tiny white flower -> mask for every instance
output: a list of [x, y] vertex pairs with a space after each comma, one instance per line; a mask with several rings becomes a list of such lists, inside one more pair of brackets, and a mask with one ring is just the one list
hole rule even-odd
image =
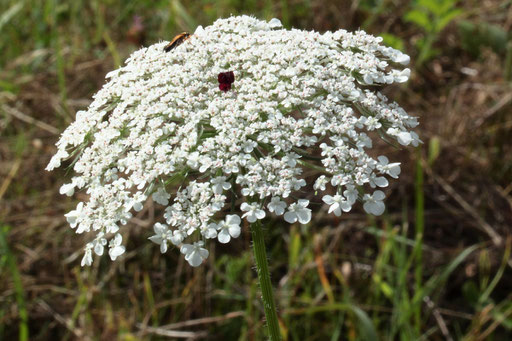
[[256, 203], [249, 204], [244, 202], [241, 206], [241, 210], [247, 212], [242, 215], [242, 218], [246, 218], [248, 222], [252, 223], [258, 220], [259, 219], [260, 220], [264, 218], [266, 214], [264, 213], [266, 212], [261, 209], [260, 209], [259, 205]]
[[180, 249], [180, 252], [185, 255], [185, 259], [191, 266], [196, 267], [202, 264], [203, 260], [207, 259], [209, 255], [209, 251], [201, 247], [204, 245], [203, 240], [198, 242], [194, 242], [194, 244], [183, 244]]
[[388, 180], [385, 177], [381, 176], [380, 177], [375, 175], [373, 172], [369, 178], [369, 182], [371, 187], [374, 188], [378, 186], [379, 187], [387, 187], [389, 184]]
[[287, 211], [284, 216], [285, 221], [289, 223], [294, 223], [298, 221], [302, 224], [307, 224], [311, 219], [311, 210], [307, 207], [309, 204], [309, 200], [303, 199], [299, 199], [297, 203], [294, 203], [289, 206]]
[[84, 249], [85, 252], [83, 257], [81, 261], [81, 265], [82, 267], [86, 265], [89, 266], [91, 266], [93, 259], [92, 260], [92, 255], [93, 243], [87, 243]]
[[412, 136], [411, 136], [410, 132], [405, 132], [401, 131], [403, 132], [398, 133], [397, 137], [399, 143], [405, 146], [410, 145], [413, 140]]
[[122, 237], [120, 234], [116, 234], [114, 238], [109, 242], [109, 255], [112, 261], [116, 260], [116, 258], [123, 254], [125, 252], [125, 248], [122, 244], [121, 246], [122, 241]]
[[358, 192], [355, 186], [352, 185], [348, 185], [343, 193], [344, 196], [346, 197], [349, 204], [352, 205], [355, 203], [358, 197]]
[[67, 184], [65, 184], [61, 186], [59, 192], [60, 194], [64, 194], [68, 196], [72, 196], [74, 194], [75, 184], [71, 183]]
[[79, 218], [84, 215], [83, 214], [83, 209], [84, 203], [80, 201], [75, 210], [73, 210], [64, 215], [65, 216], [67, 221], [73, 229], [77, 226]]
[[287, 166], [293, 167], [297, 164], [297, 160], [301, 157], [299, 154], [293, 152], [285, 155], [285, 156], [281, 159], [289, 165]]
[[148, 239], [157, 244], [160, 245], [160, 251], [161, 253], [165, 253], [167, 251], [168, 247], [168, 241], [171, 241], [172, 237], [172, 232], [168, 230], [168, 226], [165, 224], [160, 223], [156, 223], [155, 225], [154, 223], [154, 231], [155, 235], [152, 236], [148, 238]]
[[177, 229], [179, 230], [174, 230], [173, 233], [172, 237], [170, 239], [173, 244], [177, 246], [182, 243], [183, 240], [187, 237], [187, 233], [185, 231], [181, 230]]
[[329, 213], [333, 213], [333, 211], [336, 216], [341, 216], [341, 211], [348, 212], [351, 210], [351, 204], [342, 196], [338, 194], [334, 195], [336, 196], [325, 195], [322, 199], [326, 204], [330, 205], [328, 212]]
[[282, 27], [282, 24], [280, 20], [276, 18], [272, 18], [269, 22], [270, 29], [271, 28], [273, 29], [280, 28]]
[[257, 147], [257, 143], [256, 142], [252, 140], [249, 140], [242, 144], [242, 148], [245, 153], [250, 153], [255, 149], [253, 148]]
[[228, 243], [231, 238], [236, 238], [240, 235], [241, 231], [240, 225], [241, 221], [240, 217], [237, 215], [227, 215], [225, 220], [219, 223], [217, 227], [220, 232], [218, 234], [218, 238], [219, 242], [224, 243]]
[[275, 214], [279, 216], [283, 214], [287, 206], [286, 203], [287, 202], [281, 201], [279, 197], [273, 197], [267, 206], [267, 207], [270, 212], [274, 212]]
[[155, 202], [161, 205], [166, 206], [169, 204], [169, 200], [171, 196], [170, 194], [166, 192], [165, 188], [161, 187], [157, 190], [157, 191], [152, 194], [152, 197]]
[[319, 190], [323, 191], [326, 189], [326, 185], [329, 181], [327, 177], [324, 175], [322, 175], [318, 177], [313, 186], [314, 191], [315, 190]]
[[216, 194], [222, 194], [224, 190], [227, 190], [231, 188], [231, 183], [225, 181], [227, 178], [225, 176], [221, 176], [219, 177], [218, 177], [211, 179], [211, 183], [213, 186], [213, 192]]
[[363, 198], [364, 203], [363, 207], [366, 212], [374, 215], [377, 216], [381, 215], [384, 212], [385, 208], [385, 204], [381, 201], [385, 198], [385, 194], [382, 191], [378, 190], [373, 193], [373, 195], [365, 194]]
[[194, 36], [202, 36], [200, 35], [204, 34], [204, 28], [200, 25], [199, 25], [194, 32]]
[[95, 254], [99, 256], [102, 256], [104, 251], [104, 248], [107, 244], [107, 240], [104, 236], [104, 232], [100, 232], [92, 243], [93, 245], [93, 249]]
[[212, 239], [217, 237], [217, 233], [218, 225], [214, 223], [211, 223], [201, 230], [201, 234], [207, 239]]
[[381, 172], [390, 176], [394, 178], [398, 178], [401, 171], [400, 164], [401, 163], [389, 163], [389, 159], [385, 156], [380, 156], [378, 157], [379, 163], [376, 168]]

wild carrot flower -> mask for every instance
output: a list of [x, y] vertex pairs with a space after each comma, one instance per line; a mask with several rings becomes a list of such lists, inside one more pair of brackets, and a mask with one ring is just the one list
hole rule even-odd
[[[124, 66], [107, 74], [108, 83], [97, 93], [88, 109], [77, 113], [75, 121], [65, 130], [57, 144], [58, 150], [47, 167], [48, 171], [60, 166], [63, 160], [72, 159], [75, 174], [70, 183], [62, 185], [61, 193], [72, 196], [78, 189], [88, 194], [89, 200], [81, 203], [65, 217], [77, 233], [93, 232], [98, 236], [86, 246], [82, 265], [91, 265], [93, 252], [100, 256], [108, 244], [110, 258], [115, 259], [124, 252], [120, 229], [150, 197], [165, 210], [162, 222], [156, 223], [150, 240], [160, 245], [160, 252], [166, 252], [170, 245], [178, 246], [191, 266], [199, 266], [208, 255], [204, 242], [215, 237], [224, 244], [240, 234], [241, 219], [253, 222], [274, 214], [291, 223], [309, 223], [312, 214], [309, 204], [315, 192], [329, 207], [329, 211], [338, 216], [349, 211], [358, 200], [369, 214], [379, 215], [384, 212], [384, 192], [374, 189], [388, 186], [388, 178], [398, 178], [400, 166], [382, 155], [375, 157], [370, 153], [374, 138], [380, 136], [403, 145], [417, 145], [420, 141], [413, 130], [418, 121], [378, 91], [381, 85], [406, 82], [411, 70], [402, 66], [409, 62], [409, 57], [399, 51], [382, 45], [382, 39], [359, 31], [352, 33], [342, 30], [322, 34], [312, 31], [283, 29], [278, 19], [267, 22], [246, 16], [219, 20], [205, 28], [199, 27], [191, 37], [168, 53], [164, 51], [165, 41], [142, 49], [131, 55]], [[304, 179], [304, 168], [317, 170], [315, 178]], [[309, 181], [312, 188], [311, 195], [304, 194]]]

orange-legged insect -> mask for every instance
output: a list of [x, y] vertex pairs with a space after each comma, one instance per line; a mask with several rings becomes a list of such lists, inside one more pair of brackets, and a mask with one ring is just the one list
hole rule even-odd
[[187, 32], [182, 32], [174, 37], [171, 42], [164, 47], [164, 51], [167, 52], [168, 52], [175, 48], [181, 44], [186, 40], [190, 38], [191, 35]]

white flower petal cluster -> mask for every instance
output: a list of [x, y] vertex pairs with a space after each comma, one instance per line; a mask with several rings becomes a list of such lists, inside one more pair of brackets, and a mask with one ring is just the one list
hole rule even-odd
[[[336, 216], [346, 212], [359, 200], [367, 212], [378, 215], [384, 212], [384, 192], [371, 188], [388, 186], [388, 178], [398, 178], [400, 165], [389, 161], [387, 157], [370, 155], [373, 138], [383, 137], [398, 144], [416, 146], [421, 142], [413, 129], [419, 123], [397, 104], [379, 92], [379, 85], [406, 82], [411, 72], [402, 66], [410, 62], [407, 55], [381, 44], [382, 39], [359, 31], [353, 33], [342, 30], [324, 33], [283, 29], [277, 18], [267, 22], [246, 16], [221, 19], [206, 28], [199, 27], [191, 37], [169, 52], [164, 52], [165, 41], [134, 52], [124, 66], [107, 74], [108, 81], [96, 95], [88, 109], [77, 113], [75, 121], [65, 130], [57, 144], [58, 150], [46, 168], [51, 171], [65, 160], [70, 159], [76, 176], [59, 190], [62, 194], [71, 195], [83, 190], [89, 197], [65, 216], [77, 233], [94, 232], [97, 237], [86, 246], [82, 265], [91, 265], [93, 252], [100, 256], [108, 243], [111, 259], [119, 257], [125, 250], [118, 229], [132, 217], [132, 210], [141, 211], [148, 197], [165, 207], [164, 222], [154, 225], [155, 235], [149, 238], [165, 253], [170, 245], [178, 246], [191, 266], [198, 266], [208, 255], [204, 242], [215, 237], [223, 244], [239, 236], [242, 218], [251, 223], [272, 214], [283, 215], [286, 222], [306, 224], [312, 219], [308, 200], [302, 198], [308, 184], [303, 175], [305, 168], [318, 170], [318, 175], [309, 183]], [[220, 74], [233, 72], [234, 83], [220, 88]]]

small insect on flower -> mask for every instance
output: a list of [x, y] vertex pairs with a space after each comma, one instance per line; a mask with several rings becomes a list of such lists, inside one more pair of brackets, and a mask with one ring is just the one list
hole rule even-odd
[[168, 52], [180, 45], [186, 40], [190, 38], [192, 36], [187, 32], [182, 32], [174, 37], [171, 42], [164, 47], [164, 51], [167, 52]]

